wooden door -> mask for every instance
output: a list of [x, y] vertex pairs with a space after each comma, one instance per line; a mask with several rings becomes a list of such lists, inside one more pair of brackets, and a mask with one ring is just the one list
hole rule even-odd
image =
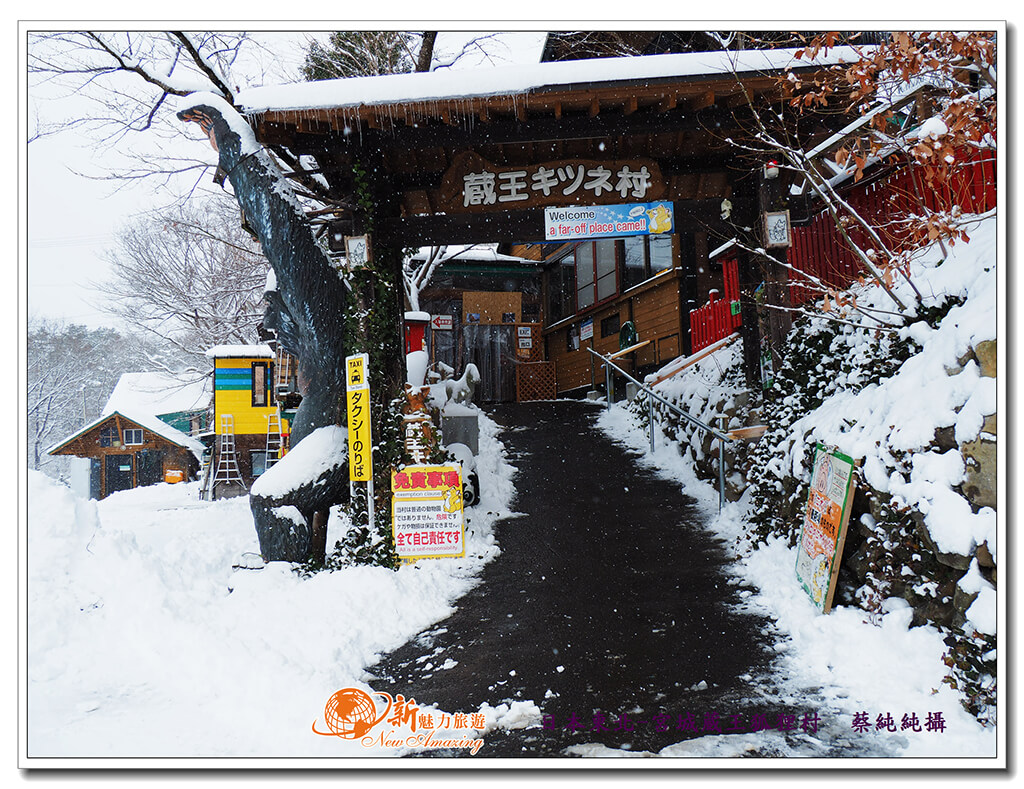
[[129, 454], [107, 454], [105, 458], [105, 497], [117, 491], [131, 489], [133, 485], [133, 456]]

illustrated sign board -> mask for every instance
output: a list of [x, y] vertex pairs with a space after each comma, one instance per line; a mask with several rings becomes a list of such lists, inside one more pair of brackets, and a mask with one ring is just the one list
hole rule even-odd
[[769, 212], [764, 213], [764, 224], [765, 246], [769, 248], [783, 248], [791, 246], [790, 214], [788, 210]]
[[635, 203], [616, 205], [558, 207], [544, 208], [545, 241], [564, 241], [611, 237], [639, 236], [672, 233], [674, 228], [673, 205], [670, 201], [652, 203]]
[[816, 607], [823, 613], [828, 613], [831, 607], [853, 498], [853, 460], [845, 455], [829, 450], [819, 443], [816, 448], [810, 488], [798, 549], [795, 574]]
[[522, 338], [528, 338], [532, 337], [532, 327], [528, 326], [517, 326], [517, 337]]
[[465, 552], [465, 536], [461, 471], [459, 466], [440, 466], [414, 465], [392, 472], [392, 490], [393, 532], [396, 554], [403, 559], [462, 557]]
[[593, 337], [593, 318], [589, 318], [582, 321], [580, 331], [580, 341], [590, 339]]
[[431, 328], [435, 330], [449, 331], [453, 330], [454, 324], [454, 317], [451, 315], [433, 315], [430, 322]]
[[519, 337], [518, 340], [518, 347], [522, 349], [532, 349], [532, 338], [525, 337]]
[[353, 269], [364, 268], [370, 261], [370, 238], [366, 235], [360, 236], [346, 236], [344, 240], [345, 244], [346, 258], [348, 269]]
[[370, 393], [367, 375], [368, 365], [368, 357], [365, 353], [346, 357], [346, 368], [349, 463], [350, 481], [368, 481], [372, 479], [372, 460], [370, 424]]

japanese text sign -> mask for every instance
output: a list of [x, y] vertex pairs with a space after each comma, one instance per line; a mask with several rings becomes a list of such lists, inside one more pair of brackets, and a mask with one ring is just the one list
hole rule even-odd
[[587, 204], [631, 200], [650, 201], [664, 198], [666, 191], [665, 181], [657, 163], [651, 159], [609, 160], [574, 159], [528, 164], [515, 167], [494, 164], [471, 151], [456, 156], [443, 177], [438, 199], [444, 210], [452, 212], [470, 212], [572, 204], [577, 202]]
[[544, 209], [545, 241], [563, 241], [594, 238], [650, 235], [674, 232], [673, 207], [671, 202], [639, 203], [618, 205], [548, 208]]
[[392, 472], [392, 495], [393, 529], [396, 555], [404, 559], [460, 557], [465, 554], [464, 521], [461, 471], [458, 466], [408, 466], [401, 470]]
[[369, 359], [365, 353], [346, 357], [347, 404], [348, 426], [349, 467], [350, 481], [367, 481], [372, 479], [372, 450], [370, 426], [370, 393], [366, 373]]
[[828, 451], [823, 445], [817, 444], [810, 489], [798, 547], [796, 566], [797, 578], [817, 608], [824, 614], [830, 610], [851, 507], [853, 490], [853, 459], [836, 452]]

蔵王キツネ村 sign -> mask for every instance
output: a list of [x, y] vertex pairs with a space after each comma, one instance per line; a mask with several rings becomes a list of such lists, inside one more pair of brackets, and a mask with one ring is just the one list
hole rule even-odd
[[465, 553], [462, 480], [459, 466], [407, 466], [407, 467], [392, 473], [393, 531], [396, 555], [403, 559], [461, 557]]
[[652, 203], [636, 203], [619, 205], [551, 207], [544, 209], [545, 241], [562, 241], [597, 238], [666, 234], [674, 231], [673, 208], [671, 201]]
[[854, 461], [845, 455], [829, 450], [819, 443], [816, 448], [810, 489], [797, 553], [796, 572], [798, 579], [816, 607], [824, 614], [830, 610], [852, 502]]

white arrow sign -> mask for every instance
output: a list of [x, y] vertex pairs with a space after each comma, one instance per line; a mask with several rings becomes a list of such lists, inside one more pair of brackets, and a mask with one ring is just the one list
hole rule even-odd
[[435, 315], [431, 317], [431, 327], [435, 330], [444, 330], [448, 331], [453, 330], [454, 322], [453, 316], [449, 315]]

